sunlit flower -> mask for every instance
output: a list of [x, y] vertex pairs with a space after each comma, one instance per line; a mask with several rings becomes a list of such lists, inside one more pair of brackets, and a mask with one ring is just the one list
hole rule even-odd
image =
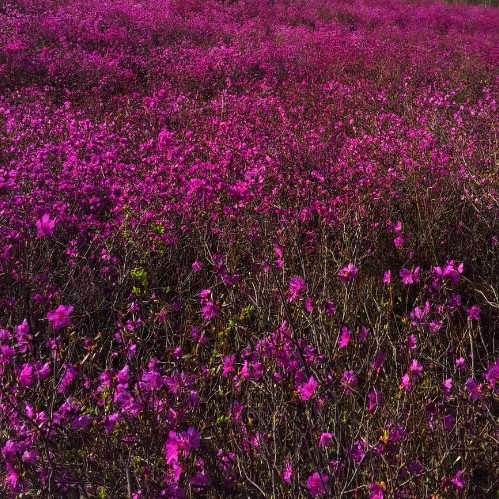
[[50, 312], [47, 315], [48, 320], [50, 321], [54, 330], [57, 330], [62, 328], [72, 326], [71, 314], [74, 310], [74, 307], [70, 305], [60, 305], [57, 309]]

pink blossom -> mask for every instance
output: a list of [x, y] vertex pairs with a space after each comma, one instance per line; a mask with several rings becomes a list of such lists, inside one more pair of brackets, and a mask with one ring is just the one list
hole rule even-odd
[[234, 372], [235, 356], [227, 356], [222, 359], [222, 363], [223, 367], [222, 374], [223, 377], [228, 377], [228, 375]]
[[354, 372], [355, 371], [350, 370], [344, 372], [343, 377], [341, 383], [345, 391], [345, 395], [350, 395], [355, 387], [357, 386], [358, 382], [357, 378]]
[[293, 470], [291, 461], [287, 460], [285, 464], [284, 470], [282, 471], [282, 475], [281, 475], [284, 482], [289, 485], [291, 482], [293, 474]]
[[23, 461], [33, 465], [38, 461], [40, 456], [39, 452], [36, 448], [32, 448], [30, 449], [26, 449], [22, 455], [22, 459]]
[[369, 494], [369, 499], [383, 499], [385, 498], [384, 487], [381, 485], [377, 483], [371, 483], [369, 487], [370, 495]]
[[206, 301], [202, 308], [202, 312], [204, 320], [210, 320], [221, 317], [220, 316], [220, 309], [214, 302], [210, 301]]
[[312, 313], [314, 304], [313, 305], [313, 300], [309, 297], [307, 297], [305, 301], [305, 309], [308, 314]]
[[48, 319], [51, 323], [54, 330], [57, 330], [62, 328], [72, 326], [72, 321], [70, 315], [74, 311], [74, 307], [70, 305], [60, 305], [58, 308], [48, 313], [47, 316]]
[[456, 474], [451, 480], [453, 484], [457, 489], [462, 490], [465, 488], [467, 482], [464, 478], [463, 476], [464, 474], [462, 470], [458, 470]]
[[360, 464], [364, 459], [367, 453], [368, 448], [368, 444], [366, 441], [362, 440], [358, 440], [354, 442], [354, 443], [351, 450], [351, 455], [353, 460], [356, 464]]
[[287, 301], [291, 302], [295, 301], [299, 299], [302, 293], [307, 290], [307, 286], [305, 282], [302, 278], [298, 277], [294, 277], [290, 279], [289, 292], [290, 295]]
[[330, 301], [326, 301], [324, 308], [325, 314], [328, 316], [333, 316], [336, 311], [336, 307], [334, 303]]
[[48, 378], [51, 374], [51, 368], [50, 363], [46, 363], [38, 370], [37, 375], [40, 380], [44, 380]]
[[364, 342], [367, 338], [369, 334], [369, 329], [367, 328], [368, 327], [362, 326], [359, 332], [359, 337], [358, 335], [359, 342]]
[[18, 381], [20, 385], [27, 388], [32, 387], [36, 380], [36, 374], [33, 366], [29, 364], [25, 364], [19, 376]]
[[355, 280], [357, 276], [359, 271], [357, 267], [351, 263], [349, 263], [346, 267], [342, 268], [338, 273], [340, 280], [343, 284], [346, 284]]
[[301, 396], [301, 400], [306, 401], [307, 401], [312, 398], [319, 384], [314, 378], [312, 375], [307, 382], [300, 386], [298, 390]]
[[402, 281], [405, 285], [409, 285], [414, 284], [419, 282], [420, 278], [420, 267], [416, 267], [413, 271], [409, 270], [405, 268], [402, 269], [399, 274]]
[[480, 384], [475, 380], [471, 378], [469, 378], [466, 382], [465, 386], [466, 386], [469, 395], [471, 399], [471, 400], [475, 401], [479, 400], [482, 396], [482, 388]]
[[316, 472], [308, 478], [307, 483], [307, 487], [312, 498], [321, 497], [327, 494], [329, 489], [328, 485], [329, 481], [329, 476], [325, 474], [320, 474]]
[[497, 383], [499, 379], [499, 359], [489, 366], [487, 370], [485, 375], [485, 379], [489, 382], [492, 389], [495, 389]]
[[451, 378], [447, 378], [442, 384], [442, 389], [444, 393], [444, 397], [447, 399], [450, 397], [453, 386], [453, 379]]
[[479, 320], [480, 316], [481, 309], [477, 306], [473, 306], [467, 310], [468, 318], [470, 320]]
[[338, 348], [341, 349], [346, 348], [349, 344], [351, 340], [351, 331], [346, 327], [342, 327], [341, 332], [341, 336], [338, 344]]
[[408, 373], [406, 373], [402, 376], [401, 387], [402, 389], [410, 393], [412, 392], [413, 386], [411, 379]]
[[36, 226], [38, 230], [38, 237], [50, 237], [53, 235], [56, 223], [54, 219], [51, 219], [49, 214], [44, 214], [41, 219], [36, 222]]
[[403, 247], [404, 243], [404, 237], [402, 236], [397, 236], [393, 241], [395, 246], [397, 249], [401, 249]]
[[329, 447], [329, 446], [331, 442], [334, 437], [334, 433], [322, 433], [319, 439], [318, 447], [320, 448], [324, 448]]
[[415, 359], [413, 359], [409, 368], [410, 371], [414, 380], [418, 380], [422, 374], [424, 369], [422, 365]]
[[198, 271], [202, 270], [203, 266], [202, 262], [196, 261], [192, 264], [192, 268], [194, 272], [200, 272]]

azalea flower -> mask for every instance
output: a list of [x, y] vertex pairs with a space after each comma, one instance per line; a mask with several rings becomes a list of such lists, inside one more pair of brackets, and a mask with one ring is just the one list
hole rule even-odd
[[444, 394], [445, 399], [447, 399], [450, 397], [453, 386], [453, 380], [452, 378], [448, 378], [443, 382], [442, 387]]
[[220, 317], [220, 307], [215, 304], [215, 303], [211, 301], [206, 301], [202, 308], [203, 319], [204, 318], [205, 320], [209, 320]]
[[451, 480], [451, 481], [457, 489], [461, 490], [465, 488], [467, 482], [463, 477], [464, 474], [462, 470], [461, 470], [456, 473], [456, 475]]
[[300, 296], [303, 292], [307, 290], [307, 286], [305, 282], [301, 277], [295, 277], [290, 279], [289, 291], [290, 295], [287, 301], [291, 302], [295, 301], [300, 298]]
[[315, 377], [311, 376], [308, 381], [301, 386], [300, 386], [298, 390], [301, 396], [301, 400], [306, 401], [307, 401], [312, 398], [319, 384], [314, 378]]
[[292, 464], [290, 460], [286, 460], [285, 467], [281, 475], [284, 482], [289, 485], [291, 482], [293, 471]]
[[495, 389], [497, 381], [499, 380], [499, 358], [498, 360], [488, 368], [485, 375], [485, 379], [489, 382], [492, 389]]
[[38, 237], [50, 237], [53, 235], [56, 223], [54, 219], [51, 219], [49, 214], [44, 214], [41, 219], [36, 222], [36, 226], [38, 230]]
[[342, 381], [341, 383], [345, 391], [346, 396], [351, 394], [353, 389], [357, 386], [358, 382], [358, 381], [354, 371], [349, 370], [351, 371], [345, 371], [343, 375]]
[[479, 320], [480, 316], [481, 309], [477, 306], [473, 306], [467, 310], [468, 319], [471, 320]]
[[368, 409], [371, 414], [377, 409], [375, 408], [382, 406], [384, 402], [384, 396], [382, 392], [375, 390], [373, 390], [368, 393], [368, 397], [369, 403]]
[[341, 349], [345, 348], [349, 345], [351, 338], [351, 331], [346, 327], [342, 327], [341, 332], [341, 336], [339, 341], [338, 348]]
[[322, 433], [319, 439], [318, 447], [321, 448], [325, 448], [329, 446], [331, 441], [334, 437], [334, 433]]
[[202, 270], [203, 266], [202, 262], [196, 261], [192, 264], [192, 268], [194, 272], [200, 272], [198, 271]]
[[312, 498], [318, 497], [322, 497], [328, 493], [328, 488], [329, 476], [325, 474], [320, 474], [316, 472], [308, 478], [307, 483], [307, 487]]
[[414, 284], [419, 282], [420, 278], [420, 267], [417, 267], [412, 271], [405, 268], [402, 269], [399, 274], [403, 284], [408, 285]]
[[336, 307], [334, 303], [330, 301], [327, 301], [324, 306], [324, 311], [327, 316], [333, 316], [336, 311]]
[[346, 284], [355, 280], [357, 276], [359, 271], [357, 267], [351, 263], [349, 263], [346, 267], [342, 268], [338, 273], [340, 280], [343, 284]]
[[468, 392], [471, 399], [471, 400], [476, 401], [480, 399], [482, 395], [481, 392], [481, 385], [475, 380], [471, 378], [469, 378], [466, 382], [465, 386], [466, 386]]
[[50, 312], [47, 315], [48, 320], [50, 321], [54, 330], [57, 330], [62, 328], [72, 326], [72, 321], [70, 315], [74, 311], [74, 307], [70, 305], [60, 305], [57, 309]]
[[18, 378], [19, 384], [23, 387], [29, 388], [32, 387], [36, 380], [36, 374], [34, 369], [32, 365], [25, 364]]
[[370, 495], [369, 494], [369, 499], [384, 499], [385, 495], [384, 491], [385, 487], [384, 488], [384, 483], [380, 484], [376, 483], [371, 483], [369, 487]]

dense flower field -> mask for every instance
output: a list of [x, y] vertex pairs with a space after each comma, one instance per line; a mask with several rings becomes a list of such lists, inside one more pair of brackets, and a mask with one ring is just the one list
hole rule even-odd
[[266, 0], [15, 0], [0, 3], [0, 497], [150, 499], [162, 497], [257, 498], [433, 498], [496, 497], [498, 480], [499, 181], [497, 119], [499, 16], [498, 10], [418, 1]]

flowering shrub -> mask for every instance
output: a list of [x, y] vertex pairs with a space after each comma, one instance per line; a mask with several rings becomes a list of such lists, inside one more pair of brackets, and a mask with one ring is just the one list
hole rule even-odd
[[424, 1], [254, 0], [112, 1], [17, 0], [0, 5], [0, 497], [156, 498], [161, 497], [369, 497], [373, 498], [492, 497], [497, 493], [497, 420], [499, 365], [495, 336], [499, 326], [499, 177], [497, 173], [497, 53], [499, 14], [497, 10]]

